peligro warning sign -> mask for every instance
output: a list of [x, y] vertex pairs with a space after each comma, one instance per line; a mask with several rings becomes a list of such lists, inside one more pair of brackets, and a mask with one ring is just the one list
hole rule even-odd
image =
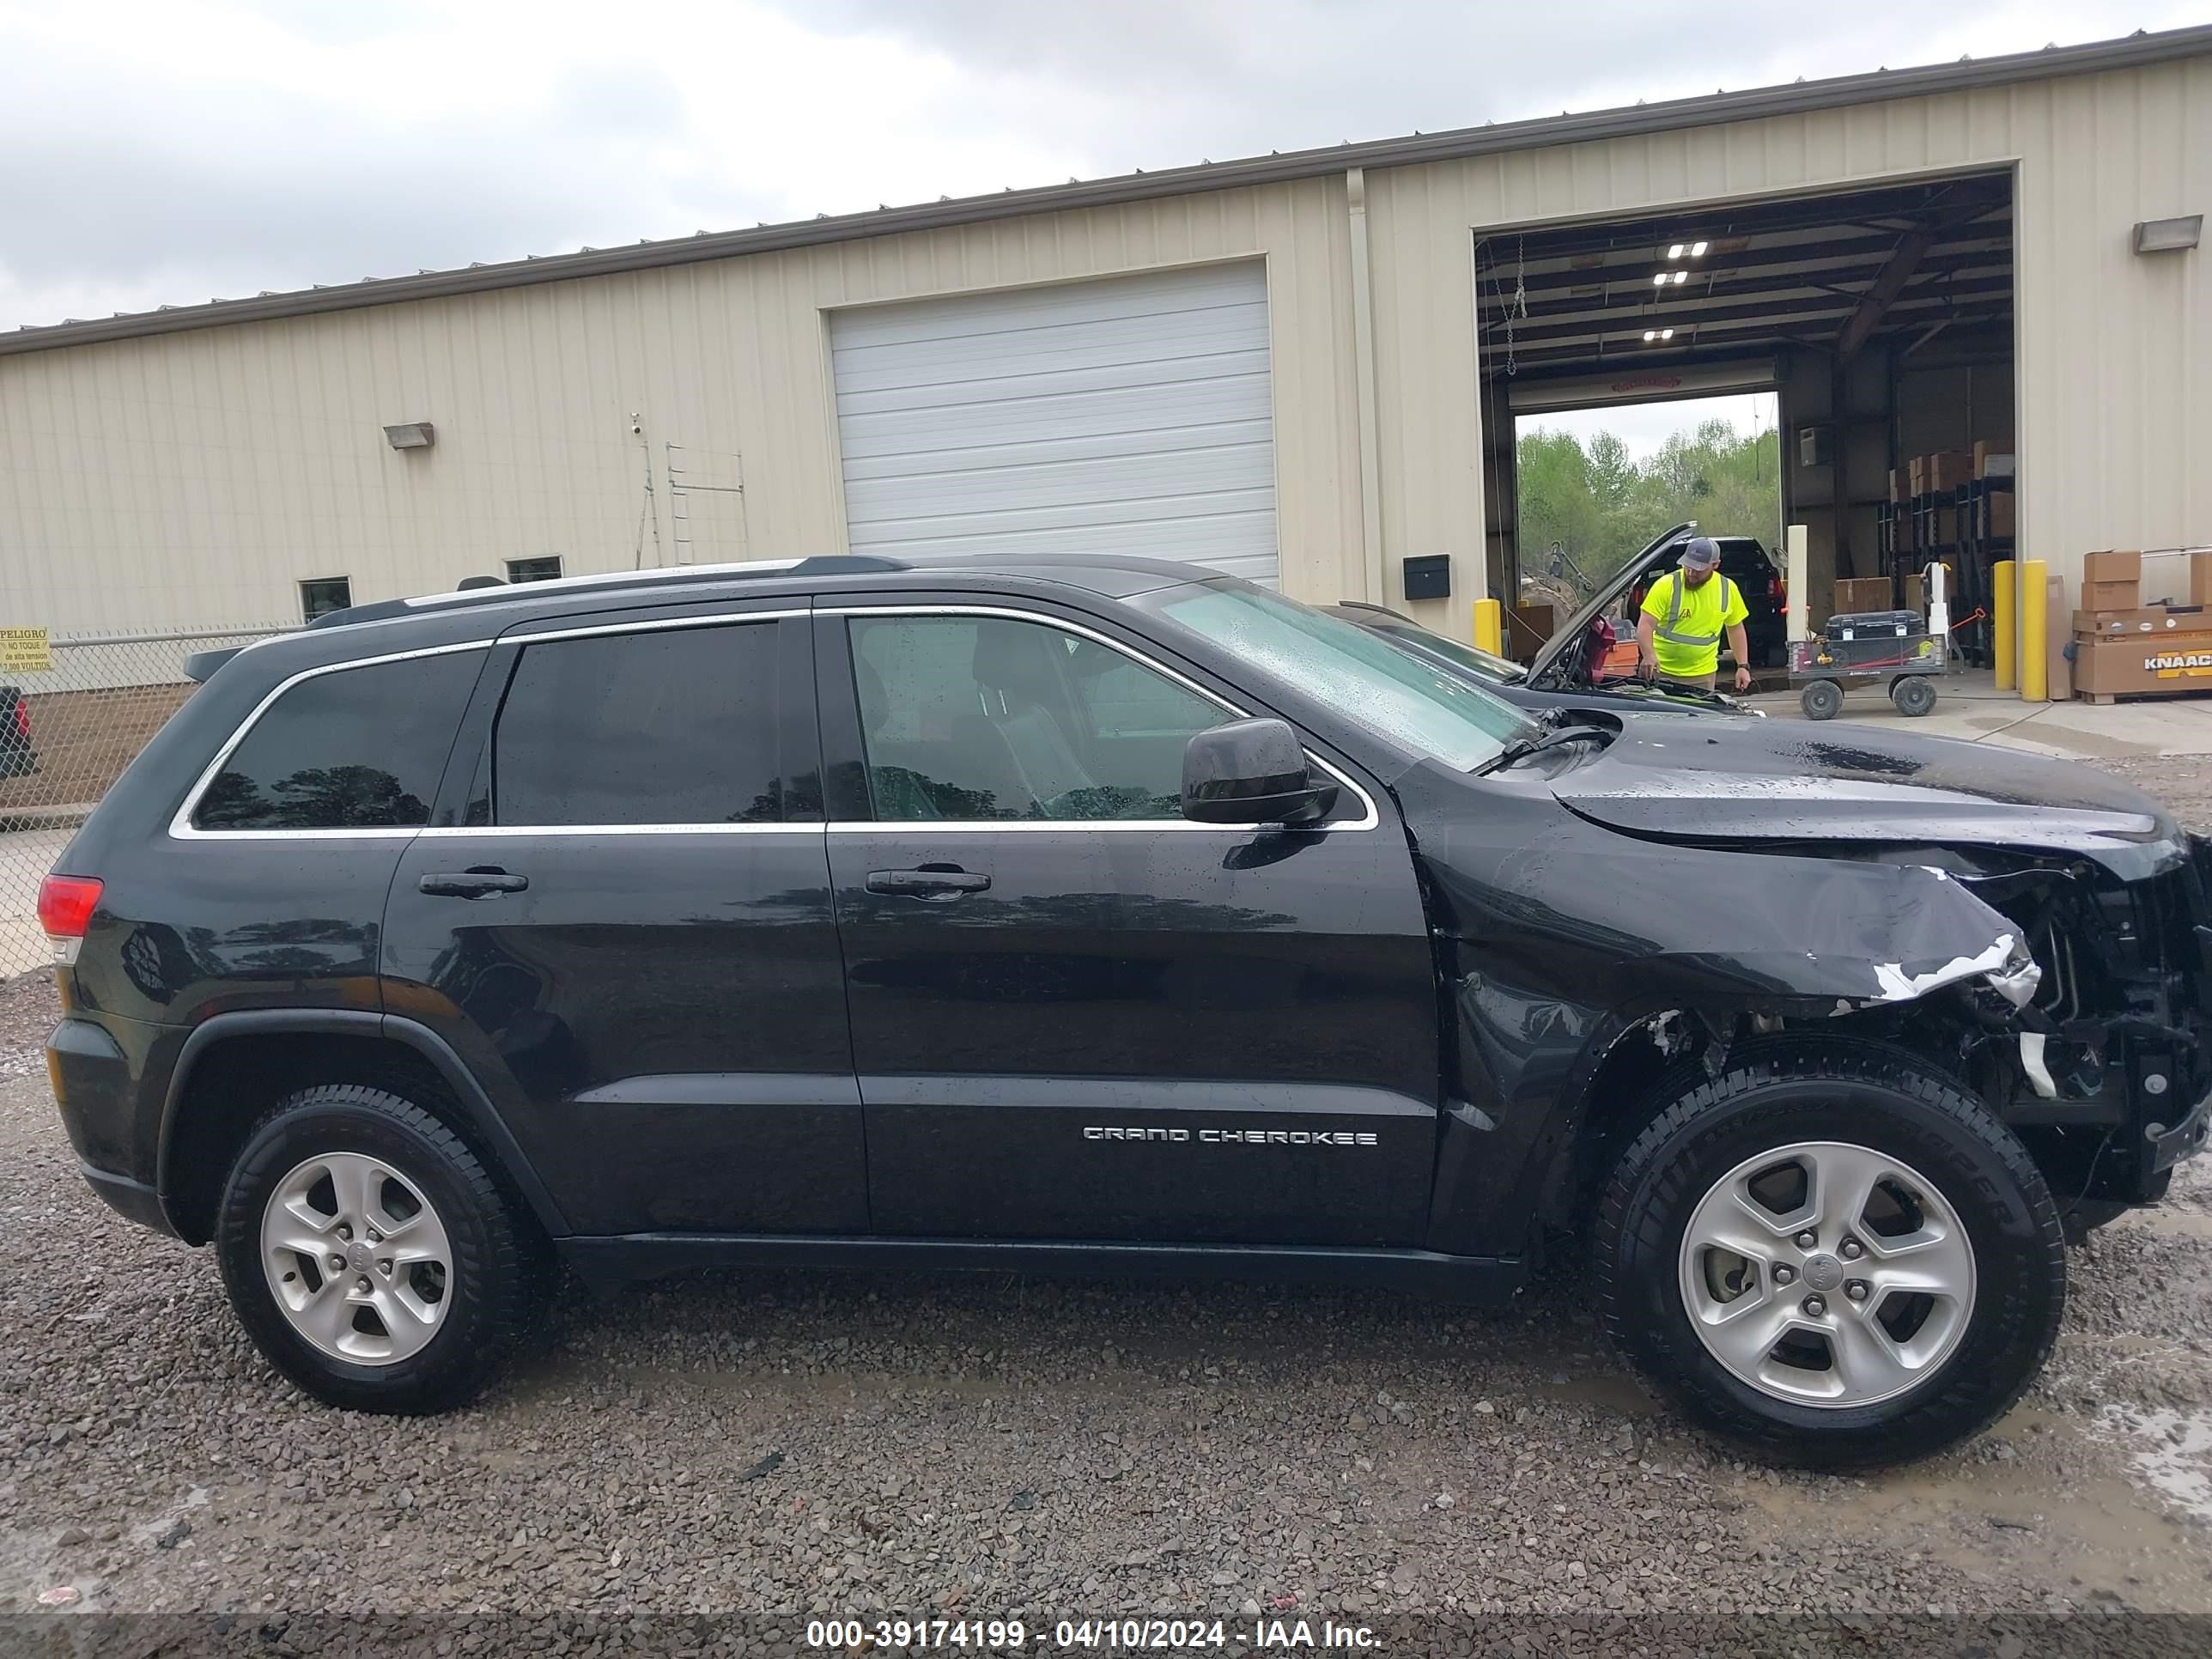
[[48, 631], [45, 627], [0, 628], [0, 673], [45, 673], [52, 669]]

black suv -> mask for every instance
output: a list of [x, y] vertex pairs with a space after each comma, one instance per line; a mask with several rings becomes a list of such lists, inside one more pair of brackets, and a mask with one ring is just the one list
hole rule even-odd
[[500, 587], [351, 609], [224, 662], [125, 775], [67, 849], [41, 896], [66, 1006], [49, 1047], [62, 1114], [90, 1182], [119, 1211], [216, 1251], [237, 1313], [280, 1371], [331, 1403], [429, 1411], [468, 1397], [544, 1308], [556, 1265], [607, 1281], [714, 1264], [854, 1263], [1292, 1277], [1497, 1300], [1516, 1290], [1551, 1233], [1590, 1235], [1612, 1333], [1696, 1417], [1773, 1456], [1838, 1466], [1911, 1457], [1988, 1422], [2021, 1393], [2051, 1346], [2063, 1297], [2063, 1229], [2154, 1198], [2206, 1133], [2203, 855], [2153, 800], [2075, 766], [1869, 729], [1624, 714], [1541, 721], [1353, 624], [1184, 564], [1074, 556], [1015, 564], [836, 558]]

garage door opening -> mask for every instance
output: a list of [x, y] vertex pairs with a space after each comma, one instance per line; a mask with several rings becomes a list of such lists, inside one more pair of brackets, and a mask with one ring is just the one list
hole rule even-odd
[[[1954, 643], [1972, 660], [1988, 660], [1989, 567], [2014, 548], [2014, 327], [2012, 175], [1997, 171], [1802, 198], [1712, 203], [1636, 217], [1483, 233], [1475, 244], [1490, 591], [1514, 596], [1525, 579], [1547, 580], [1551, 534], [1521, 477], [1522, 431], [1562, 424], [1561, 412], [1772, 392], [1780, 522], [1808, 526], [1808, 611], [1816, 627], [1842, 599], [1863, 610], [1887, 579], [1890, 605], [1919, 607], [1925, 566], [1940, 560], [1951, 573]], [[1626, 521], [1589, 562], [1617, 564], [1638, 546]]]
[[1521, 560], [1516, 633], [1549, 635], [1543, 618], [1564, 619], [1587, 601], [1629, 556], [1674, 524], [1691, 520], [1723, 542], [1723, 570], [1743, 592], [1750, 610], [1754, 666], [1778, 666], [1781, 659], [1780, 564], [1781, 501], [1776, 393], [1771, 391], [1664, 402], [1564, 409], [1515, 416]]

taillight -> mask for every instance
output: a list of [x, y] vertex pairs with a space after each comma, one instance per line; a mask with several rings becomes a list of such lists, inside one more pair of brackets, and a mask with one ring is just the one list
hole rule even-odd
[[19, 696], [14, 706], [13, 717], [15, 732], [27, 744], [32, 739], [33, 732], [30, 714], [27, 702]]
[[1786, 605], [1786, 580], [1778, 574], [1770, 578], [1770, 598], [1778, 607]]
[[37, 909], [39, 920], [53, 948], [55, 962], [62, 965], [73, 964], [102, 894], [103, 883], [96, 878], [49, 874], [40, 884]]

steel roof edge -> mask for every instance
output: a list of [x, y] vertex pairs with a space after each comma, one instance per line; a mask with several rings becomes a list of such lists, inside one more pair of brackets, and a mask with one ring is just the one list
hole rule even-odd
[[0, 331], [0, 355], [535, 285], [1043, 213], [1293, 181], [1358, 168], [1395, 167], [1752, 119], [2142, 66], [2212, 52], [2212, 23], [2070, 46], [1705, 95], [1193, 166], [716, 233], [303, 289]]

